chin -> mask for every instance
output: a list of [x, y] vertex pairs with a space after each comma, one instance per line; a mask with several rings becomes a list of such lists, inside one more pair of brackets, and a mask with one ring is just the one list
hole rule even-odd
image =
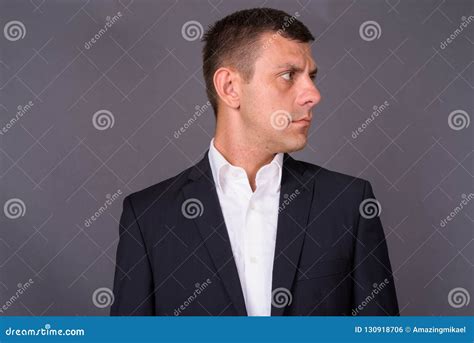
[[286, 153], [295, 152], [301, 150], [306, 146], [307, 140], [307, 136], [305, 135], [299, 135], [296, 137], [288, 137], [283, 143], [284, 151], [281, 151]]

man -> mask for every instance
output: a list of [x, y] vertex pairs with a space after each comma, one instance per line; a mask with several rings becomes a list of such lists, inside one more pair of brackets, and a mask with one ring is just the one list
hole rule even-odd
[[201, 161], [178, 175], [127, 197], [124, 201], [114, 285], [115, 300], [111, 310], [111, 315], [244, 315], [255, 316], [290, 315], [398, 315], [398, 305], [385, 238], [379, 217], [380, 205], [375, 199], [369, 182], [291, 158], [287, 153], [299, 150], [306, 145], [313, 109], [322, 98], [314, 83], [317, 69], [311, 53], [312, 34], [296, 17], [278, 10], [261, 8], [236, 12], [215, 23], [204, 36], [203, 67], [208, 96], [217, 118], [215, 136]]

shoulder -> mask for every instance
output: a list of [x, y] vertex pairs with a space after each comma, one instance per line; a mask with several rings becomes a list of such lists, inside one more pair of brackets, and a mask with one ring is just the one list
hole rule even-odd
[[189, 175], [194, 166], [191, 166], [178, 174], [162, 181], [130, 194], [126, 197], [125, 201], [129, 200], [133, 205], [133, 207], [140, 208], [145, 208], [155, 204], [164, 204], [176, 199], [176, 196], [180, 191], [189, 181]]
[[337, 184], [344, 184], [352, 182], [355, 182], [359, 184], [363, 184], [369, 181], [359, 177], [328, 169], [319, 165], [299, 160], [294, 160], [299, 164], [309, 173], [313, 176], [321, 180]]
[[342, 192], [359, 197], [365, 193], [366, 188], [370, 188], [370, 182], [363, 178], [328, 169], [319, 165], [299, 160], [295, 160], [305, 172], [309, 174], [309, 178], [314, 180], [316, 187], [315, 187], [318, 191], [333, 195]]

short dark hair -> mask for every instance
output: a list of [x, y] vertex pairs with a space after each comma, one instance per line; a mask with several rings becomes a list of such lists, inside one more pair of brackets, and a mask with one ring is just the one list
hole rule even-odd
[[255, 62], [260, 52], [258, 45], [262, 34], [269, 32], [275, 32], [286, 38], [304, 43], [314, 41], [314, 37], [306, 26], [297, 19], [298, 11], [293, 17], [284, 11], [268, 8], [254, 8], [235, 12], [221, 19], [208, 28], [202, 39], [205, 44], [202, 51], [203, 61], [203, 71], [206, 87], [206, 92], [216, 116], [218, 108], [217, 103], [218, 98], [213, 81], [214, 72], [221, 67], [227, 65], [236, 68], [246, 81], [250, 81], [253, 75]]

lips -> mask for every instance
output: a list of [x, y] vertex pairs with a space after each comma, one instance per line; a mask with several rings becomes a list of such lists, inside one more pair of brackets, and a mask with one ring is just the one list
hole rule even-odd
[[311, 118], [309, 117], [305, 117], [303, 118], [302, 118], [298, 120], [293, 120], [293, 123], [309, 123], [311, 122]]
[[311, 122], [312, 116], [312, 112], [308, 112], [305, 114], [300, 114], [300, 117], [296, 112], [292, 118], [292, 122]]

